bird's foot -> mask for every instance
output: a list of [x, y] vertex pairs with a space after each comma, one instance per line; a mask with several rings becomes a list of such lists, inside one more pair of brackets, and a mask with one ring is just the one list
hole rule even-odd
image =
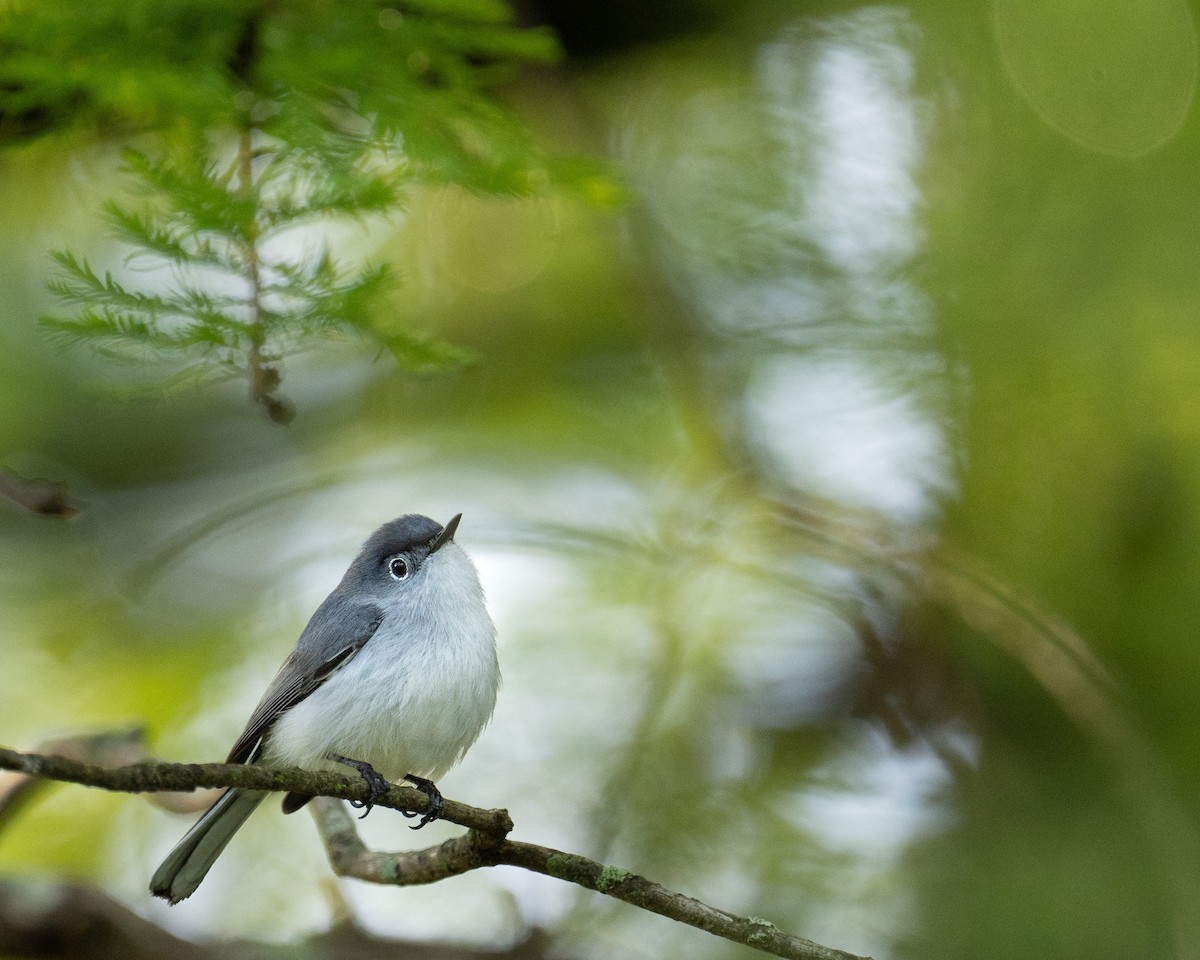
[[369, 793], [367, 800], [349, 800], [350, 805], [357, 809], [364, 809], [359, 819], [365, 818], [378, 800], [387, 794], [390, 788], [390, 783], [367, 762], [352, 759], [340, 756], [333, 756], [335, 761], [356, 769], [368, 785]]
[[404, 779], [412, 783], [429, 798], [429, 805], [427, 810], [420, 814], [414, 812], [402, 811], [403, 815], [408, 818], [420, 817], [419, 822], [409, 828], [416, 830], [439, 818], [443, 808], [443, 798], [441, 792], [431, 780], [407, 774]]

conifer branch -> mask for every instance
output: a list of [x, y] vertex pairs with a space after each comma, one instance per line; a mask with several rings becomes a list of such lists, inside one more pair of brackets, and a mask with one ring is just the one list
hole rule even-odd
[[[123, 244], [124, 270], [99, 270], [78, 254], [60, 251], [49, 288], [74, 315], [42, 318], [63, 340], [91, 345], [105, 356], [173, 364], [164, 384], [243, 376], [251, 399], [280, 424], [292, 418], [293, 407], [280, 391], [285, 358], [324, 339], [352, 334], [386, 347], [404, 370], [437, 370], [464, 362], [469, 354], [377, 317], [396, 278], [385, 266], [334, 260], [318, 241], [316, 254], [279, 253], [288, 232], [304, 229], [308, 242], [331, 222], [363, 222], [398, 211], [414, 184], [451, 184], [478, 191], [527, 194], [550, 183], [579, 187], [580, 196], [594, 196], [598, 173], [577, 162], [550, 164], [521, 124], [487, 96], [486, 89], [523, 64], [552, 62], [558, 50], [546, 30], [516, 28], [504, 0], [457, 3], [415, 1], [390, 14], [332, 3], [307, 5], [302, 16], [284, 4], [252, 3], [235, 23], [212, 0], [182, 0], [190, 15], [172, 18], [176, 5], [150, 5], [124, 29], [145, 31], [138, 83], [131, 83], [119, 58], [106, 54], [103, 37], [82, 30], [90, 18], [63, 16], [39, 32], [59, 37], [53, 54], [5, 33], [20, 26], [36, 37], [40, 6], [0, 23], [0, 47], [8, 42], [31, 72], [19, 81], [27, 98], [68, 59], [97, 104], [132, 96], [131, 123], [152, 146], [125, 152], [126, 172], [142, 201], [111, 200], [102, 207], [111, 235]], [[171, 33], [183, 24], [206, 22], [213, 27], [205, 45]], [[133, 270], [161, 274], [152, 287], [130, 278]], [[68, 7], [86, 8], [88, 0], [61, 0]], [[6, 108], [6, 88], [0, 84], [0, 117]]]

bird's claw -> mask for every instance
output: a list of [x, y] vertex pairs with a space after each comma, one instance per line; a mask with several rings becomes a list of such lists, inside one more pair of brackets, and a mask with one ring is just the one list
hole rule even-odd
[[348, 801], [352, 808], [364, 810], [359, 819], [365, 818], [377, 801], [387, 794], [390, 789], [391, 784], [368, 763], [338, 756], [334, 758], [337, 762], [342, 763], [356, 769], [368, 785], [368, 797], [364, 800], [352, 799]]
[[420, 818], [418, 823], [410, 827], [410, 829], [417, 830], [439, 818], [442, 812], [444, 804], [442, 794], [435, 784], [427, 779], [409, 775], [404, 778], [412, 783], [429, 798], [429, 808], [422, 813], [407, 811], [401, 811], [406, 818]]

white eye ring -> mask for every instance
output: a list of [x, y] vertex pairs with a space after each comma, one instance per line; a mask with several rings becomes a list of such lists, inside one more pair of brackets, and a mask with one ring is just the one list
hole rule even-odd
[[402, 556], [398, 556], [390, 559], [388, 563], [388, 569], [390, 574], [395, 580], [402, 581], [408, 578], [411, 572], [411, 568], [407, 559]]

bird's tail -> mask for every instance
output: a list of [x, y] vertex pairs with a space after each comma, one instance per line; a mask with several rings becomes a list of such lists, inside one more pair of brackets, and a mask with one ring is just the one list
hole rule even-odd
[[197, 888], [229, 841], [257, 806], [268, 795], [265, 791], [230, 789], [209, 808], [172, 850], [155, 872], [149, 888], [153, 894], [175, 904], [191, 895]]

